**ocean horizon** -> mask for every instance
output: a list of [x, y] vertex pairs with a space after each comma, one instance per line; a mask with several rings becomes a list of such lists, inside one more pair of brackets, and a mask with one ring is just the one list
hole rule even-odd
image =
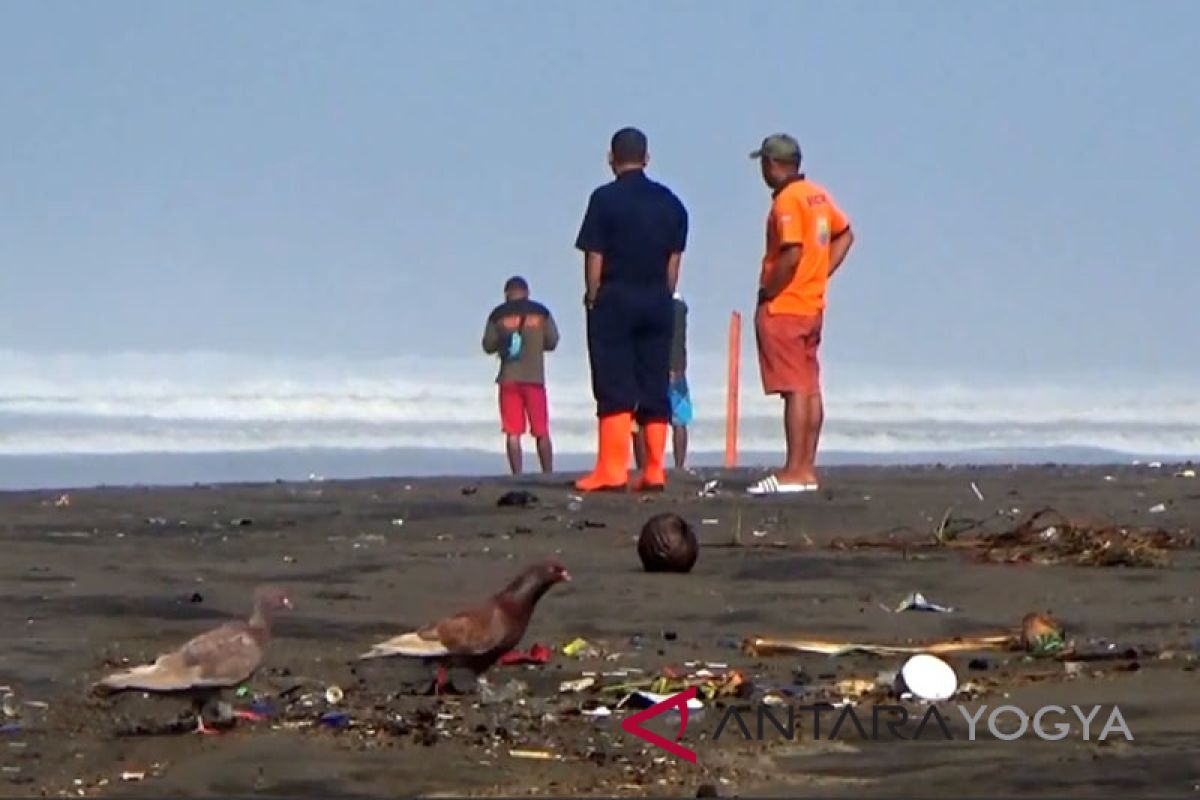
[[[176, 484], [362, 477], [501, 474], [506, 472], [497, 417], [494, 361], [483, 357], [289, 358], [209, 353], [34, 354], [0, 350], [0, 489], [142, 484]], [[1102, 375], [1015, 376], [931, 370], [926, 374], [834, 363], [824, 371], [827, 412], [820, 459], [823, 464], [1126, 463], [1136, 459], [1179, 462], [1200, 457], [1200, 383], [1190, 376], [1173, 379]], [[595, 444], [595, 418], [584, 354], [556, 353], [548, 361], [548, 388], [557, 466], [565, 472], [588, 467]], [[720, 466], [725, 440], [725, 359], [719, 354], [691, 353], [688, 376], [697, 416], [690, 430], [691, 465]], [[773, 466], [783, 445], [779, 401], [762, 395], [751, 349], [746, 349], [740, 389], [739, 464]], [[526, 469], [535, 463], [530, 445]]]

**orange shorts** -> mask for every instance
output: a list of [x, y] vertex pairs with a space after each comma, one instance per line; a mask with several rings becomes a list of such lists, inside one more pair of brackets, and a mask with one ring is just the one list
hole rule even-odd
[[820, 375], [818, 353], [822, 333], [823, 315], [805, 316], [769, 313], [765, 304], [758, 306], [755, 323], [760, 369], [764, 392], [769, 395], [795, 393], [803, 395], [819, 394], [820, 390]]

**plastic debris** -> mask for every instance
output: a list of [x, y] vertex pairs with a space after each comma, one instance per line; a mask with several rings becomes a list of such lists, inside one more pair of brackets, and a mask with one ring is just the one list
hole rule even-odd
[[247, 685], [243, 685], [238, 687], [234, 695], [239, 698], [245, 698], [251, 696], [251, 690]]
[[328, 712], [321, 715], [318, 721], [321, 726], [336, 729], [344, 729], [348, 727], [351, 720], [348, 714], [341, 712]]
[[24, 729], [22, 725], [18, 723], [8, 723], [0, 726], [0, 735], [13, 735], [21, 733]]
[[1022, 622], [1021, 644], [1031, 655], [1038, 656], [1054, 655], [1065, 649], [1066, 645], [1065, 633], [1061, 625], [1047, 615], [1031, 612], [1025, 616]]
[[145, 779], [146, 775], [145, 771], [123, 771], [121, 774], [120, 779], [125, 782], [139, 782]]
[[396, 527], [402, 527], [405, 523], [403, 518], [395, 518], [391, 520], [391, 524]]
[[582, 657], [590, 651], [594, 649], [590, 643], [585, 639], [581, 638], [577, 638], [562, 646], [561, 649], [564, 655], [571, 657]]
[[71, 503], [71, 498], [69, 494], [62, 494], [54, 503], [55, 507], [69, 507]]
[[958, 687], [958, 679], [952, 667], [940, 658], [930, 654], [918, 654], [909, 659], [901, 669], [899, 680], [902, 692], [906, 691], [919, 699], [930, 701], [943, 701], [953, 697]]
[[713, 497], [718, 495], [718, 491], [720, 484], [720, 480], [712, 480], [705, 482], [698, 494], [699, 497]]
[[513, 749], [509, 751], [510, 757], [522, 759], [541, 760], [560, 760], [561, 756], [550, 751]]
[[560, 682], [559, 693], [577, 693], [582, 692], [594, 686], [597, 682], [595, 677], [588, 676], [582, 678]]
[[332, 705], [338, 705], [344, 698], [344, 692], [338, 685], [332, 685], [327, 688], [326, 689], [324, 694], [326, 702]]
[[952, 607], [944, 606], [932, 602], [928, 600], [919, 592], [913, 592], [901, 601], [892, 611], [896, 613], [908, 611], [915, 611], [941, 613], [950, 613], [956, 610]]
[[13, 718], [20, 716], [20, 710], [15, 695], [10, 692], [5, 692], [0, 700], [0, 712], [4, 717]]
[[[673, 695], [642, 690], [638, 690], [625, 697], [619, 705], [631, 704], [642, 708], [653, 706], [666, 700]], [[687, 699], [687, 710], [699, 710], [704, 708], [703, 702], [696, 698]], [[674, 713], [678, 713], [677, 708]]]
[[833, 656], [842, 656], [855, 653], [863, 653], [879, 655], [904, 655], [926, 653], [938, 653], [942, 654], [1012, 649], [1019, 640], [1019, 636], [1014, 634], [967, 637], [932, 642], [921, 645], [895, 645], [789, 638], [748, 637], [743, 643], [743, 649], [747, 654], [756, 656], [789, 653], [814, 653]]
[[1166, 505], [1162, 503], [1158, 503], [1148, 509], [1148, 513], [1155, 514], [1164, 513], [1167, 509]]
[[874, 691], [876, 687], [875, 681], [863, 678], [846, 678], [836, 682], [834, 686], [834, 690], [841, 695], [853, 697], [860, 697]]
[[1186, 478], [1196, 478], [1196, 470], [1189, 468], [1181, 471], [1175, 474], [1175, 477]]
[[584, 716], [599, 719], [610, 717], [613, 713], [611, 709], [603, 705], [592, 708], [588, 708], [582, 709], [580, 713]]

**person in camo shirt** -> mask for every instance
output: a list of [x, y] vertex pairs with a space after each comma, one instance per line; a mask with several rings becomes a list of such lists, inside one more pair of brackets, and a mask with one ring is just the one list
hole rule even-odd
[[[674, 295], [674, 327], [670, 358], [670, 391], [673, 459], [676, 469], [685, 469], [688, 442], [688, 428], [693, 417], [693, 409], [686, 377], [687, 358], [686, 343], [688, 306], [677, 291]], [[646, 456], [644, 435], [639, 425], [634, 434], [634, 451], [636, 463], [640, 470], [643, 466]]]
[[521, 438], [527, 429], [534, 436], [541, 469], [545, 474], [553, 471], [553, 456], [545, 381], [544, 354], [555, 349], [559, 341], [559, 332], [550, 311], [543, 305], [530, 299], [528, 285], [524, 278], [515, 275], [507, 281], [504, 287], [505, 302], [493, 309], [487, 319], [481, 345], [485, 353], [498, 356], [500, 363], [497, 377], [499, 406], [502, 431], [505, 435], [507, 456], [512, 475], [521, 474], [523, 457]]

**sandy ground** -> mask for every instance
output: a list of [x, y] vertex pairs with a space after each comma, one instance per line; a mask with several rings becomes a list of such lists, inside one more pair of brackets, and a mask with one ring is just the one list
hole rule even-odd
[[[58, 491], [0, 496], [0, 682], [11, 695], [0, 723], [0, 795], [637, 795], [687, 795], [710, 783], [723, 795], [876, 796], [903, 793], [950, 796], [1197, 796], [1200, 790], [1196, 550], [1173, 551], [1165, 568], [976, 563], [963, 550], [837, 550], [828, 545], [838, 537], [881, 536], [900, 527], [925, 540], [947, 514], [1002, 531], [1039, 507], [1123, 525], [1200, 529], [1200, 483], [1168, 467], [830, 470], [820, 495], [752, 500], [738, 494], [750, 475], [677, 475], [666, 495], [588, 497], [579, 502], [562, 482], [461, 479], [73, 491], [61, 506]], [[1057, 661], [1006, 653], [966, 654], [951, 659], [961, 679], [989, 689], [974, 703], [1104, 707], [1087, 742], [1076, 727], [1063, 741], [967, 739], [959, 717], [954, 739], [864, 741], [856, 732], [785, 740], [768, 728], [763, 741], [745, 741], [739, 732], [712, 737], [728, 703], [752, 703], [766, 691], [791, 686], [798, 705], [848, 677], [873, 678], [902, 664], [899, 657], [745, 654], [736, 645], [747, 636], [789, 634], [890, 643], [1010, 629], [1030, 610], [1050, 611], [1080, 647], [1099, 652], [1141, 647], [1165, 653], [1091, 664], [1074, 674]], [[89, 684], [122, 660], [145, 661], [221, 620], [246, 613], [251, 588], [262, 581], [287, 585], [298, 608], [278, 623], [268, 662], [236, 703], [270, 702], [275, 717], [209, 738], [166, 731], [173, 722], [188, 728], [187, 703], [175, 699], [90, 696]], [[485, 704], [471, 681], [455, 676], [463, 694], [438, 699], [421, 695], [427, 673], [418, 665], [352, 663], [372, 641], [484, 598], [529, 561], [557, 553], [576, 577], [542, 600], [525, 640], [557, 648], [548, 665], [497, 667]], [[612, 700], [593, 693], [561, 694], [558, 685], [587, 671], [645, 670], [649, 674], [699, 661], [739, 668], [756, 688], [750, 699], [714, 702], [692, 720], [681, 742], [699, 753], [696, 765], [671, 758], [620, 730], [624, 709], [599, 722], [579, 710]], [[690, 576], [642, 573], [633, 542], [644, 519], [668, 509], [692, 521], [704, 545]], [[884, 609], [916, 589], [953, 613], [892, 613]], [[541, 501], [535, 508], [497, 508], [497, 498], [514, 487], [529, 490]], [[1095, 739], [1115, 704], [1135, 737]], [[576, 659], [556, 651], [577, 636], [600, 651]], [[346, 713], [350, 725], [340, 730], [318, 722], [328, 712]], [[724, 480], [716, 497], [697, 496], [712, 476]], [[333, 684], [345, 691], [336, 707], [323, 698]]]

